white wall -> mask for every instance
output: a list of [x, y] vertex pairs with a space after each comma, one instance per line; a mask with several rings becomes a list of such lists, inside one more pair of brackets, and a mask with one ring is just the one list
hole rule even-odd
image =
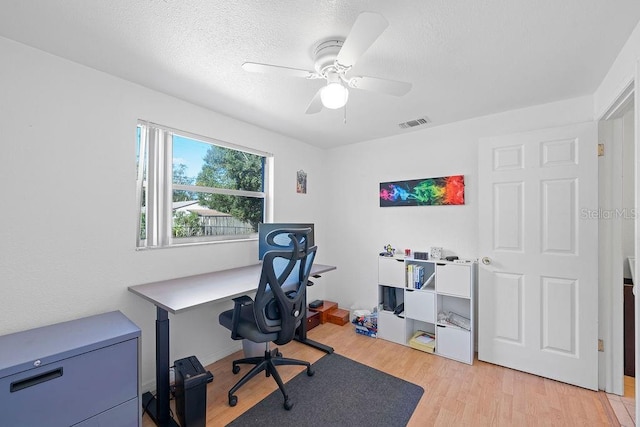
[[[514, 133], [593, 120], [593, 101], [590, 96], [497, 114], [451, 124], [414, 131], [402, 135], [369, 142], [334, 149], [329, 151], [328, 161], [333, 171], [329, 179], [329, 237], [327, 242], [331, 253], [331, 262], [339, 265], [334, 278], [336, 286], [329, 288], [329, 298], [337, 300], [341, 306], [372, 309], [377, 304], [377, 255], [388, 242], [397, 249], [428, 250], [430, 246], [442, 246], [446, 253], [474, 259], [478, 257], [478, 207], [478, 175], [477, 170], [478, 140], [482, 137]], [[465, 206], [379, 207], [379, 182], [446, 176], [465, 174]]]
[[[135, 199], [135, 131], [137, 119], [146, 119], [176, 128], [273, 153], [275, 157], [275, 220], [315, 222], [318, 245], [326, 246], [324, 204], [325, 152], [295, 140], [226, 117], [182, 101], [5, 39], [0, 38], [0, 140], [2, 145], [0, 175], [3, 202], [0, 211], [0, 277], [2, 292], [0, 318], [0, 335], [113, 310], [120, 310], [142, 328], [142, 380], [144, 391], [155, 382], [154, 372], [155, 338], [154, 333], [155, 307], [126, 290], [130, 285], [223, 269], [257, 262], [257, 241], [142, 251], [135, 250], [137, 210]], [[239, 343], [231, 341], [229, 332], [218, 325], [217, 314], [232, 304], [228, 302], [202, 307], [171, 317], [171, 361], [194, 353], [205, 365], [239, 348]], [[295, 193], [296, 172], [299, 168], [308, 172], [308, 195]]]

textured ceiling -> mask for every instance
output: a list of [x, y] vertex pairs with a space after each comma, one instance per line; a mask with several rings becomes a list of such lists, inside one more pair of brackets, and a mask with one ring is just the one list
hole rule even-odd
[[[320, 147], [332, 147], [412, 131], [398, 128], [399, 123], [427, 116], [434, 126], [467, 118], [594, 93], [640, 17], [640, 0], [457, 0], [342, 0], [223, 1], [199, 0], [0, 0], [0, 35], [68, 59]], [[346, 37], [360, 11], [377, 11], [389, 21], [389, 27], [353, 67], [353, 73], [414, 83], [411, 91], [402, 98], [352, 89], [346, 111], [324, 109], [319, 114], [305, 115], [305, 108], [324, 81], [244, 72], [241, 66], [245, 60], [313, 70], [313, 50], [317, 43], [330, 37]]]

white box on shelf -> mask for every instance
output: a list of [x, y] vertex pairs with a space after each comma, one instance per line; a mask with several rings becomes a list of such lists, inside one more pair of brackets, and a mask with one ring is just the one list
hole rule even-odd
[[471, 298], [471, 265], [467, 264], [436, 264], [436, 292], [467, 298]]
[[405, 268], [404, 259], [393, 257], [386, 257], [380, 256], [378, 270], [379, 275], [378, 279], [378, 283], [382, 285], [386, 285], [398, 287], [405, 287]]
[[378, 311], [378, 331], [377, 337], [400, 344], [406, 345], [407, 336], [406, 329], [405, 319], [397, 316], [393, 312], [383, 311]]
[[448, 326], [438, 325], [436, 332], [436, 352], [440, 355], [466, 363], [471, 364], [473, 361], [473, 350], [470, 344], [471, 332], [454, 326]]
[[435, 294], [431, 291], [413, 290], [407, 289], [405, 292], [405, 316], [408, 318], [414, 319], [430, 323], [435, 323], [436, 318], [435, 309]]

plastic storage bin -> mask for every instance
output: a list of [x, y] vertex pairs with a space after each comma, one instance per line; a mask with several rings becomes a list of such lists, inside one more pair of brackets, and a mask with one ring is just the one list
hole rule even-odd
[[351, 322], [355, 325], [355, 332], [358, 334], [364, 335], [375, 338], [377, 337], [377, 312], [375, 313], [365, 314], [360, 316], [356, 315]]

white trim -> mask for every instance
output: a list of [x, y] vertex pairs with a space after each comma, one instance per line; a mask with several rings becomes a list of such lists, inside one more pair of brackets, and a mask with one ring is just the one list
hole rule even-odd
[[173, 128], [144, 120], [139, 120], [140, 123], [146, 126], [150, 126], [181, 136], [191, 139], [198, 140], [198, 141], [218, 146], [248, 153], [264, 157], [273, 157], [273, 154], [224, 141]]
[[[634, 206], [637, 213], [640, 200], [640, 176], [639, 172], [640, 162], [640, 134], [639, 136], [640, 120], [640, 95], [639, 91], [635, 90], [634, 95], [635, 110], [634, 125], [635, 175], [634, 179], [635, 187], [635, 199]], [[640, 372], [640, 293], [636, 290], [634, 297], [635, 311], [635, 317], [634, 321], [635, 329], [635, 373]], [[636, 262], [635, 271], [638, 271], [638, 255], [640, 252], [640, 222], [637, 216], [635, 219], [635, 240], [634, 251]], [[635, 413], [640, 415], [640, 381], [635, 381]], [[635, 78], [634, 82], [640, 81], [640, 61], [636, 61]]]
[[173, 184], [173, 190], [182, 190], [186, 191], [203, 193], [216, 194], [220, 194], [236, 196], [240, 196], [265, 199], [266, 195], [265, 192], [261, 192], [242, 190], [227, 189], [223, 188], [208, 187], [188, 185], [178, 184]]
[[[624, 304], [623, 285], [622, 218], [614, 217], [606, 220], [601, 220], [599, 241], [601, 257], [599, 266], [603, 272], [601, 276], [599, 313], [602, 317], [601, 324], [603, 325], [600, 338], [604, 341], [604, 358], [599, 358], [602, 365], [599, 370], [602, 375], [599, 387], [607, 392], [624, 395], [624, 330], [623, 312]], [[606, 206], [600, 206], [604, 209], [613, 209], [621, 207], [623, 203], [623, 178], [622, 173], [624, 152], [623, 151], [624, 124], [621, 117], [634, 106], [634, 86], [632, 82], [627, 84], [600, 120], [600, 132], [605, 144], [605, 169], [599, 172], [601, 176], [608, 180], [608, 187], [599, 189], [604, 192]], [[601, 194], [598, 203], [603, 203]], [[607, 135], [602, 135], [603, 128]]]
[[621, 116], [626, 112], [629, 105], [633, 102], [634, 96], [634, 82], [632, 78], [630, 81], [626, 82], [624, 88], [620, 91], [615, 99], [610, 105], [606, 112], [602, 116], [601, 120], [611, 120], [617, 118]]
[[269, 223], [273, 222], [274, 218], [274, 157], [270, 156], [265, 159], [263, 174], [264, 172], [263, 183], [263, 188], [270, 197], [266, 197], [264, 205], [264, 222]]
[[[138, 124], [137, 128], [140, 129], [138, 157], [138, 171], [136, 185], [136, 207], [137, 223], [136, 232], [137, 230], [136, 239], [136, 245], [137, 247], [141, 246], [141, 207], [143, 191], [143, 187], [146, 186], [144, 175], [145, 165], [149, 162], [145, 161], [147, 154], [147, 128]], [[146, 208], [145, 210], [145, 216], [146, 214]]]

